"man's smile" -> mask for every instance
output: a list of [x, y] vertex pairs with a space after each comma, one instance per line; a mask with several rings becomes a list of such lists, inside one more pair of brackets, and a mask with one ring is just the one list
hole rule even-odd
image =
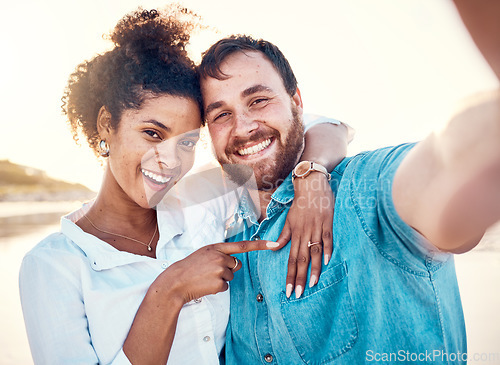
[[272, 142], [272, 138], [270, 137], [263, 141], [254, 145], [237, 150], [237, 153], [241, 156], [246, 156], [256, 154], [262, 151], [268, 147], [271, 143]]

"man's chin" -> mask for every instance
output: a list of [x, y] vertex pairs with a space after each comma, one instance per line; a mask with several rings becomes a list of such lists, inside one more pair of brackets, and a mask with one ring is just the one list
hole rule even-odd
[[248, 165], [233, 163], [227, 163], [219, 161], [221, 165], [223, 170], [232, 182], [239, 186], [248, 186], [250, 181], [255, 181], [253, 167]]

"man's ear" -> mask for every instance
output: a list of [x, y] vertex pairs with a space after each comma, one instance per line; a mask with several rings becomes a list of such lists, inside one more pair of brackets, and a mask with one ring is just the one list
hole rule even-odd
[[294, 102], [300, 111], [303, 112], [303, 104], [299, 88], [297, 87], [295, 94], [292, 97], [293, 102]]
[[97, 130], [101, 139], [103, 140], [107, 140], [107, 139], [111, 133], [112, 129], [111, 119], [112, 119], [111, 113], [107, 110], [105, 106], [102, 106], [99, 111], [97, 119]]

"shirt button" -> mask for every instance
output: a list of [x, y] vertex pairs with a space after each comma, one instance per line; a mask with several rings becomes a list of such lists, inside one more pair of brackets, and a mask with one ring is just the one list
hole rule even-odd
[[261, 239], [260, 236], [256, 235], [253, 239], [254, 240], [260, 240]]
[[197, 298], [199, 299], [194, 299], [194, 303], [201, 303], [202, 302], [202, 298]]
[[203, 339], [204, 342], [209, 342], [211, 340], [210, 336], [205, 336]]
[[168, 267], [167, 263], [162, 263], [161, 266], [164, 270], [165, 269]]
[[273, 360], [273, 356], [271, 354], [267, 354], [264, 356], [264, 360], [269, 363], [271, 363]]
[[256, 298], [259, 303], [263, 301], [263, 295], [260, 293], [259, 293]]

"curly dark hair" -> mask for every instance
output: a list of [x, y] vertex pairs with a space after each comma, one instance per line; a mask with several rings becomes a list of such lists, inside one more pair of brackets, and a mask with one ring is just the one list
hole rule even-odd
[[178, 5], [172, 5], [162, 11], [138, 9], [124, 16], [117, 24], [113, 31], [108, 37], [115, 44], [113, 49], [77, 66], [76, 70], [70, 77], [62, 99], [62, 108], [67, 117], [74, 139], [78, 142], [78, 136], [81, 132], [86, 138], [91, 148], [98, 154], [99, 135], [97, 129], [97, 119], [100, 108], [104, 106], [111, 115], [112, 128], [117, 128], [124, 109], [138, 109], [147, 96], [164, 94], [190, 98], [197, 102], [202, 111], [201, 93], [193, 61], [187, 55], [186, 46], [194, 29], [200, 27], [198, 15]]
[[222, 72], [220, 67], [224, 60], [230, 55], [237, 52], [253, 51], [262, 52], [274, 66], [281, 77], [288, 95], [293, 96], [296, 92], [298, 83], [291, 67], [288, 61], [278, 47], [270, 42], [262, 39], [255, 39], [247, 35], [233, 35], [220, 40], [214, 44], [207, 50], [203, 54], [202, 60], [198, 68], [198, 73], [200, 78], [210, 77], [215, 78], [220, 80], [225, 79], [227, 75]]

